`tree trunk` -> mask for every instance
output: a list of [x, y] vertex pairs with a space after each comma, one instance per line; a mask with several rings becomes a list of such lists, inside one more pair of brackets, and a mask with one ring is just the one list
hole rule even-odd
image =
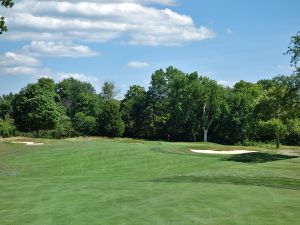
[[276, 147], [278, 150], [280, 143], [279, 136], [277, 136], [276, 139]]
[[204, 129], [204, 142], [207, 142], [208, 129]]
[[193, 133], [193, 141], [196, 142], [196, 136], [194, 132]]

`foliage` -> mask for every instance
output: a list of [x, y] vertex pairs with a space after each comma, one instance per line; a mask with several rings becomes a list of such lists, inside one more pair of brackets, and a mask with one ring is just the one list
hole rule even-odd
[[294, 65], [297, 69], [297, 63], [299, 62], [300, 56], [300, 31], [298, 31], [297, 34], [291, 37], [291, 41], [287, 51], [286, 54], [289, 54], [291, 57], [291, 62], [290, 60], [291, 65]]
[[[2, 16], [0, 16], [0, 36], [3, 32], [7, 32], [8, 30], [5, 22], [5, 18]], [[0, 3], [1, 1], [1, 5], [7, 8], [12, 8], [14, 4], [13, 0], [1, 0]]]
[[117, 94], [117, 92], [115, 86], [113, 82], [106, 82], [108, 81], [104, 82], [103, 86], [102, 87], [102, 92], [100, 96], [105, 100], [111, 100], [115, 98]]
[[288, 134], [285, 140], [283, 141], [287, 144], [300, 146], [300, 119], [298, 118], [296, 119], [291, 119], [287, 121], [287, 124]]
[[71, 121], [69, 117], [65, 115], [62, 115], [59, 120], [55, 127], [55, 128], [52, 132], [52, 138], [65, 138], [69, 137], [74, 136], [74, 129], [72, 125]]
[[73, 120], [73, 124], [75, 131], [76, 131], [83, 135], [92, 135], [96, 134], [96, 120], [94, 117], [90, 116], [88, 116], [82, 112], [77, 112], [79, 113], [76, 113], [74, 118]]
[[99, 112], [99, 104], [97, 96], [95, 90], [91, 84], [86, 82], [82, 82], [73, 78], [64, 79], [64, 80], [57, 84], [56, 89], [56, 93], [59, 95], [61, 104], [66, 110], [67, 115], [72, 119], [77, 112], [83, 112], [90, 116], [96, 116]]
[[273, 118], [267, 121], [259, 121], [259, 123], [258, 124], [261, 131], [260, 131], [262, 136], [271, 137], [272, 139], [276, 139], [276, 147], [279, 148], [280, 141], [288, 132], [287, 128], [280, 119]]
[[7, 118], [1, 119], [0, 117], [0, 136], [4, 138], [9, 137], [13, 135], [15, 131], [15, 127], [13, 123], [13, 120], [9, 118], [9, 116], [5, 117]]
[[8, 95], [6, 95], [0, 96], [0, 118], [4, 119], [5, 117], [10, 116], [11, 116], [12, 112], [12, 106], [11, 104], [14, 97], [15, 96], [11, 93]]
[[54, 91], [55, 84], [53, 80], [46, 78], [42, 78], [35, 84], [29, 84], [26, 88], [22, 89], [20, 93], [16, 95], [13, 101], [13, 116], [16, 125], [19, 130], [24, 131], [38, 131], [45, 129], [50, 129], [54, 128], [59, 119], [61, 114], [61, 110], [55, 101], [56, 95]]
[[145, 127], [143, 126], [144, 116], [145, 116], [144, 112], [145, 108], [146, 92], [144, 88], [140, 86], [136, 85], [132, 85], [129, 89], [125, 95], [124, 99], [121, 102], [121, 106], [122, 118], [124, 122], [125, 126], [125, 131], [124, 135], [126, 136], [135, 137], [144, 137], [146, 134]]
[[191, 141], [208, 140], [220, 143], [229, 144], [241, 143], [247, 145], [252, 143], [269, 142], [276, 140], [278, 146], [280, 142], [286, 144], [299, 144], [300, 96], [300, 73], [295, 72], [289, 76], [278, 76], [253, 83], [242, 81], [237, 82], [233, 88], [220, 86], [215, 80], [199, 75], [195, 72], [187, 74], [173, 67], [169, 67], [165, 70], [159, 69], [153, 73], [148, 91], [143, 87], [136, 85], [131, 86], [121, 101], [114, 99], [117, 92], [113, 83], [105, 82], [102, 88], [102, 92], [98, 94], [90, 83], [84, 82], [69, 78], [55, 84], [53, 80], [45, 78], [39, 79], [37, 83], [28, 85], [17, 94], [3, 95], [0, 99], [0, 114], [1, 118], [12, 116], [18, 131], [35, 132], [39, 135], [45, 137], [61, 138], [77, 135], [100, 135], [113, 137], [120, 136], [156, 139], [166, 139], [172, 141]]
[[97, 119], [98, 129], [98, 133], [101, 135], [112, 137], [118, 137], [123, 135], [125, 128], [124, 122], [123, 122], [121, 113], [119, 110], [119, 105], [117, 102], [111, 101], [105, 101], [103, 104], [103, 108], [98, 118]]

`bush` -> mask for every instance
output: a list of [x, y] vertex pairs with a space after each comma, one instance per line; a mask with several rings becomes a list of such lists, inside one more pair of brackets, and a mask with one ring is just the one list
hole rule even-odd
[[73, 128], [69, 117], [65, 116], [62, 116], [56, 126], [55, 129], [47, 130], [40, 130], [39, 133], [35, 132], [25, 132], [17, 131], [14, 133], [18, 136], [30, 137], [35, 138], [42, 138], [55, 139], [66, 138], [75, 136], [79, 136], [79, 134], [76, 134], [76, 133]]
[[4, 119], [0, 119], [0, 136], [4, 138], [9, 137], [13, 135], [15, 131], [15, 127], [13, 123], [13, 120], [8, 117], [7, 117], [3, 120]]

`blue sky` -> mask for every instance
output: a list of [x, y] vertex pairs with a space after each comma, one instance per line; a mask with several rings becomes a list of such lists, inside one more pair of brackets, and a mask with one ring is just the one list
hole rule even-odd
[[17, 92], [29, 82], [35, 82], [40, 76], [48, 76], [58, 81], [70, 76], [85, 81], [91, 82], [98, 91], [104, 81], [113, 81], [120, 90], [120, 96], [133, 84], [148, 85], [152, 74], [156, 69], [165, 68], [171, 65], [187, 72], [198, 71], [199, 74], [207, 76], [229, 86], [240, 79], [254, 82], [260, 79], [272, 77], [279, 74], [290, 74], [292, 70], [289, 65], [289, 56], [283, 55], [287, 48], [291, 37], [300, 29], [300, 1], [296, 0], [256, 1], [229, 0], [225, 1], [217, 0], [204, 1], [192, 0], [93, 0], [48, 1], [44, 0], [21, 0], [15, 2], [15, 6], [11, 9], [0, 8], [0, 14], [6, 17], [10, 31], [0, 36], [0, 94], [12, 92]]

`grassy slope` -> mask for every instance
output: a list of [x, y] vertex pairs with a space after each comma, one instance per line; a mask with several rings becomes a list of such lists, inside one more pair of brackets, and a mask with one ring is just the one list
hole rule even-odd
[[0, 140], [0, 221], [1, 225], [10, 224], [34, 224], [38, 225], [57, 224], [128, 224], [132, 225], [153, 224], [236, 224], [251, 225], [255, 224], [268, 225], [297, 224], [300, 220], [300, 157], [276, 155], [275, 151], [268, 150], [267, 153], [257, 153], [240, 156], [216, 156], [191, 153], [187, 150], [191, 147], [201, 149], [213, 148], [217, 149], [230, 148], [217, 145], [200, 143], [196, 144], [137, 141], [128, 139], [90, 139], [82, 139], [47, 141], [47, 145], [39, 146], [30, 146], [8, 143], [12, 140]]

